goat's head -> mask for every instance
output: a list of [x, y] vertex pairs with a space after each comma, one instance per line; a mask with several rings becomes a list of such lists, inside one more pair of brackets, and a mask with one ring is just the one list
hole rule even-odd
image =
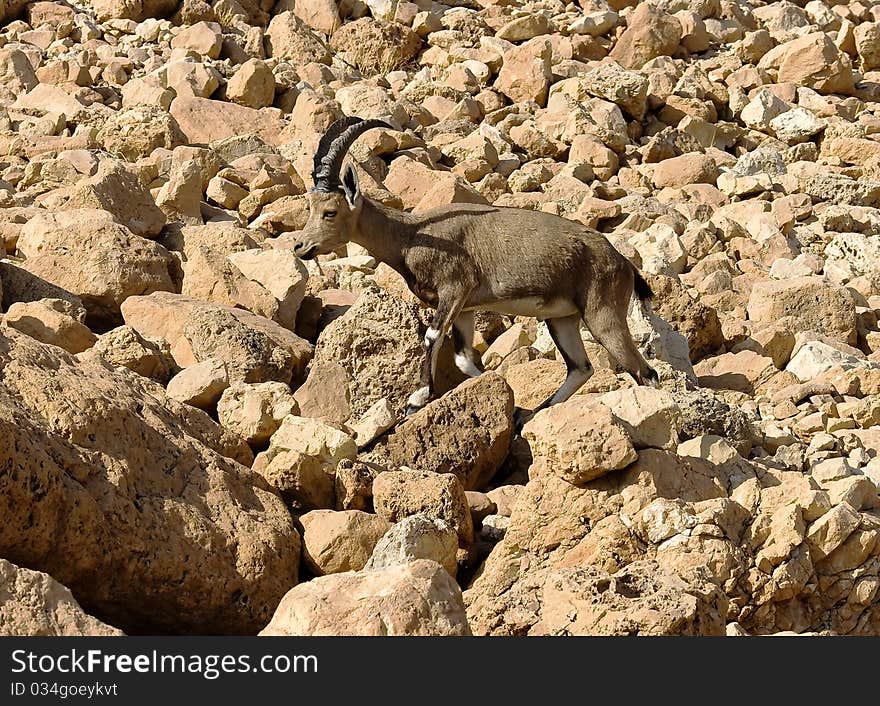
[[312, 174], [314, 186], [307, 196], [309, 208], [309, 217], [294, 249], [294, 254], [303, 259], [309, 259], [319, 254], [325, 254], [350, 240], [354, 234], [359, 213], [363, 202], [355, 170], [350, 164], [342, 171], [343, 160], [349, 148], [359, 136], [368, 130], [377, 127], [394, 128], [385, 121], [373, 119], [365, 120], [355, 117], [345, 117], [333, 123], [321, 139], [315, 154]]

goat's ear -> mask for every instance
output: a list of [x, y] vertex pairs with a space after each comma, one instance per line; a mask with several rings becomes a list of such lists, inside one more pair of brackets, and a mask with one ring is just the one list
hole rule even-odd
[[355, 170], [351, 164], [347, 164], [345, 168], [342, 180], [342, 189], [349, 205], [353, 209], [360, 205], [361, 200], [361, 196], [357, 174]]

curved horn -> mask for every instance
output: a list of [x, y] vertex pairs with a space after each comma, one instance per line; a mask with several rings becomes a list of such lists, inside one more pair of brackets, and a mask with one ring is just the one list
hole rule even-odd
[[[347, 151], [359, 136], [370, 129], [381, 127], [396, 129], [391, 125], [382, 119], [375, 119], [363, 120], [355, 118], [358, 122], [349, 125], [336, 137], [332, 140], [326, 153], [319, 161], [316, 154], [313, 176], [315, 190], [330, 190], [338, 186], [342, 164]], [[336, 123], [328, 131], [333, 130]], [[353, 120], [351, 118], [341, 120]]]
[[362, 121], [362, 119], [355, 116], [347, 116], [337, 120], [330, 125], [325, 133], [321, 138], [316, 149], [313, 162], [313, 168], [312, 175], [313, 183], [317, 186], [322, 166], [322, 161], [326, 155], [332, 144], [344, 130]]

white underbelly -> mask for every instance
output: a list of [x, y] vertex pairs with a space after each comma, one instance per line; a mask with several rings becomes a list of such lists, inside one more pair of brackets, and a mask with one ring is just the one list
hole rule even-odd
[[525, 316], [540, 319], [558, 318], [572, 315], [579, 312], [572, 301], [562, 298], [548, 300], [544, 297], [534, 296], [493, 302], [466, 307], [466, 310], [479, 310], [492, 311], [511, 316]]

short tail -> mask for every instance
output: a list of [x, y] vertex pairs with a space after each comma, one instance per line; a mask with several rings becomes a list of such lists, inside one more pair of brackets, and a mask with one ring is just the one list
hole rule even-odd
[[636, 295], [640, 301], [645, 302], [651, 300], [655, 294], [648, 283], [637, 269], [633, 266], [634, 278], [634, 288]]

